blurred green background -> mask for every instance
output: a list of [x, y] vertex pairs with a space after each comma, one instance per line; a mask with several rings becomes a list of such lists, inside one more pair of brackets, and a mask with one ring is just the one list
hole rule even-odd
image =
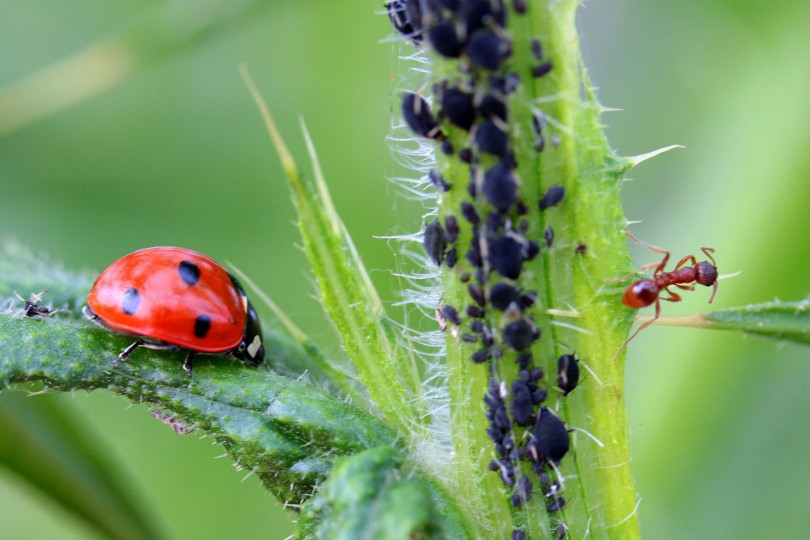
[[[393, 92], [412, 78], [396, 58], [408, 49], [382, 42], [391, 34], [379, 0], [276, 0], [144, 65], [114, 89], [0, 138], [0, 236], [20, 241], [73, 268], [101, 269], [124, 253], [149, 245], [183, 245], [232, 262], [248, 274], [332, 355], [342, 353], [317, 302], [293, 222], [294, 216], [279, 166], [256, 111], [237, 73], [238, 63], [246, 63], [266, 97], [296, 156], [305, 159], [297, 116], [306, 118], [336, 203], [384, 299], [395, 302], [399, 283], [391, 274], [398, 261], [388, 243], [371, 236], [416, 230], [422, 209], [401, 197], [385, 177], [401, 175], [386, 145]], [[810, 100], [806, 99], [810, 82], [810, 3], [787, 1], [650, 2], [613, 0], [587, 3], [580, 11], [584, 58], [604, 105], [624, 109], [603, 116], [612, 146], [626, 156], [677, 143], [687, 146], [633, 169], [623, 192], [633, 232], [644, 240], [671, 250], [676, 257], [714, 246], [721, 273], [744, 272], [720, 283], [717, 308], [775, 299], [802, 300], [810, 290], [807, 243], [800, 236], [810, 228]], [[646, 538], [785, 538], [805, 536], [810, 524], [810, 423], [805, 412], [810, 408], [810, 362], [805, 348], [720, 332], [653, 326], [629, 346], [627, 380], [633, 459]], [[134, 493], [169, 538], [257, 537], [281, 540], [291, 532], [294, 518], [263, 492], [257, 480], [235, 470], [220, 448], [194, 435], [180, 437], [150, 417], [148, 409], [103, 392], [47, 397], [74, 413], [117, 463]], [[157, 0], [77, 0], [73, 2], [0, 0], [0, 86], [20, 79], [161, 8]], [[89, 538], [95, 534], [8, 471], [0, 470], [0, 534], [5, 538]], [[677, 305], [663, 305], [666, 315], [706, 311], [709, 291], [700, 289]], [[656, 259], [656, 255], [633, 247], [639, 265]], [[258, 306], [268, 326], [274, 322], [267, 310]]]

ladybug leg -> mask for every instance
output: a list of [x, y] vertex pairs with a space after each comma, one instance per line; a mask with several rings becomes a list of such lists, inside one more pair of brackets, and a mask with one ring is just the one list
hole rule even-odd
[[193, 369], [193, 358], [195, 354], [195, 351], [189, 351], [186, 357], [183, 365], [183, 369], [187, 371], [190, 379], [192, 377]]
[[138, 339], [133, 343], [123, 350], [118, 356], [112, 367], [116, 367], [120, 362], [125, 361], [132, 353], [136, 348], [144, 344], [144, 340]]

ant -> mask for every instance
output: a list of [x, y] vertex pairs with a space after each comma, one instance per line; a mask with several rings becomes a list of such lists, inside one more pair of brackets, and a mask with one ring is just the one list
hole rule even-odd
[[[628, 232], [627, 236], [640, 245], [658, 253], [663, 253], [664, 257], [660, 263], [646, 266], [642, 269], [655, 268], [652, 278], [647, 278], [636, 281], [627, 288], [622, 298], [622, 303], [629, 308], [638, 309], [655, 303], [656, 308], [654, 317], [640, 326], [624, 343], [616, 354], [615, 360], [631, 340], [642, 330], [654, 323], [660, 316], [660, 300], [675, 302], [682, 301], [681, 296], [668, 288], [673, 285], [683, 290], [694, 290], [696, 284], [715, 287], [709, 302], [713, 303], [718, 287], [718, 273], [716, 263], [712, 254], [713, 248], [701, 247], [702, 252], [712, 261], [697, 261], [694, 255], [687, 255], [680, 260], [673, 271], [665, 273], [664, 269], [670, 257], [670, 253], [663, 249], [644, 243]], [[661, 296], [665, 291], [669, 296]], [[692, 266], [684, 266], [689, 262]]]

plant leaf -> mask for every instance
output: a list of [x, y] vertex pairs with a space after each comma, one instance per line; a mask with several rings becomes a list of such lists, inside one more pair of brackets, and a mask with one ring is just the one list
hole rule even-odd
[[715, 311], [703, 314], [698, 317], [707, 324], [697, 324], [711, 328], [736, 330], [778, 340], [789, 341], [805, 344], [810, 344], [810, 299], [796, 302], [785, 302], [777, 301]]
[[86, 425], [81, 424], [62, 403], [56, 404], [47, 396], [27, 397], [17, 392], [5, 392], [0, 402], [0, 464], [30, 483], [63, 507], [97, 529], [103, 536], [119, 539], [145, 539], [161, 537], [156, 525], [138, 504], [120, 471], [101, 442]]
[[460, 538], [471, 537], [457, 512], [448, 507], [442, 492], [435, 489], [421, 476], [408, 474], [407, 469], [396, 450], [386, 445], [339, 460], [328, 480], [319, 490], [318, 494], [304, 505], [296, 534], [297, 538], [339, 538], [409, 540], [415, 538]]

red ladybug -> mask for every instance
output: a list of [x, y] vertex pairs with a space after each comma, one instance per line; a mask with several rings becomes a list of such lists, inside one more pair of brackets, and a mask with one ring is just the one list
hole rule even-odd
[[114, 365], [125, 360], [139, 346], [173, 350], [184, 348], [189, 350], [183, 366], [191, 377], [193, 356], [197, 353], [227, 354], [256, 366], [263, 362], [265, 352], [258, 317], [239, 282], [226, 269], [205, 255], [188, 249], [176, 247], [151, 247], [131, 253], [113, 263], [99, 275], [88, 295], [84, 313], [87, 318], [111, 331], [138, 336], [137, 340], [121, 352]]

